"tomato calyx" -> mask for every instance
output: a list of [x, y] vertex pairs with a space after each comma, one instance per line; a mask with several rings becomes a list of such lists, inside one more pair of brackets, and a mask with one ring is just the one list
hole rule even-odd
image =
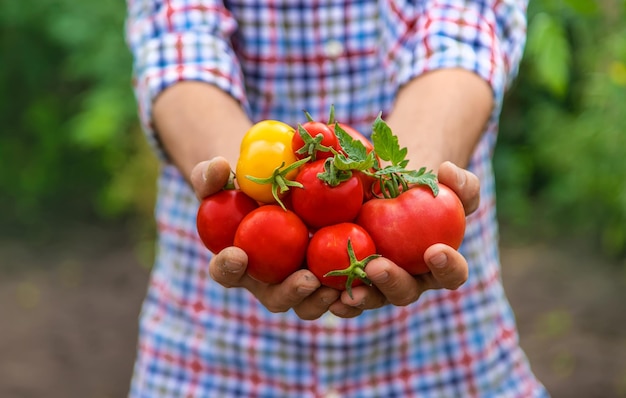
[[352, 177], [353, 171], [364, 171], [369, 170], [374, 167], [377, 162], [376, 154], [372, 151], [368, 153], [364, 145], [358, 140], [352, 138], [337, 122], [335, 125], [335, 132], [342, 152], [333, 151], [333, 156], [326, 159], [324, 166], [324, 172], [318, 174], [318, 178], [331, 186], [336, 186]]
[[[315, 161], [318, 152], [332, 152], [332, 148], [328, 146], [323, 145], [322, 142], [324, 139], [324, 135], [318, 134], [314, 137], [305, 129], [303, 125], [299, 124], [297, 126], [297, 133], [301, 138], [304, 144], [301, 148], [295, 151], [296, 154], [309, 157], [310, 161]], [[307, 118], [311, 116], [307, 114]]]
[[286, 177], [290, 172], [297, 169], [309, 161], [311, 157], [307, 157], [290, 164], [289, 166], [285, 167], [285, 162], [282, 162], [280, 166], [276, 167], [273, 171], [272, 175], [266, 178], [258, 178], [250, 175], [246, 175], [246, 178], [258, 184], [271, 184], [271, 188], [272, 194], [276, 202], [285, 210], [287, 210], [280, 197], [285, 194], [292, 187], [297, 187], [302, 188], [302, 184], [296, 181], [291, 180]]
[[347, 248], [350, 264], [347, 268], [340, 270], [334, 270], [325, 274], [324, 277], [333, 276], [347, 276], [346, 285], [346, 290], [350, 298], [352, 298], [352, 284], [354, 280], [358, 278], [368, 285], [372, 284], [364, 270], [365, 266], [372, 260], [382, 256], [378, 254], [372, 254], [361, 260], [357, 259], [350, 239], [348, 238]]

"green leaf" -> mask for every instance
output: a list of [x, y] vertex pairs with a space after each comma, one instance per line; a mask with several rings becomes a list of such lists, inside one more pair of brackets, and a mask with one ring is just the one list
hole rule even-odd
[[365, 146], [361, 142], [357, 140], [352, 138], [344, 129], [342, 129], [338, 123], [335, 123], [335, 133], [338, 139], [340, 146], [344, 151], [347, 155], [348, 158], [358, 161], [361, 161], [366, 159], [368, 155]]
[[379, 113], [373, 125], [372, 141], [376, 152], [381, 159], [392, 163], [392, 165], [401, 165], [405, 168], [408, 163], [405, 159], [407, 155], [407, 148], [401, 148], [398, 141], [398, 137], [394, 135], [391, 129], [381, 117]]
[[334, 163], [335, 167], [339, 170], [357, 170], [361, 171], [368, 170], [374, 166], [376, 160], [374, 154], [370, 152], [365, 159], [349, 158], [342, 154], [339, 154], [334, 157]]
[[407, 183], [412, 184], [427, 185], [432, 191], [434, 196], [437, 196], [439, 192], [439, 187], [437, 183], [437, 178], [435, 174], [431, 171], [426, 172], [426, 168], [422, 168], [418, 171], [413, 170], [404, 173], [403, 175]]

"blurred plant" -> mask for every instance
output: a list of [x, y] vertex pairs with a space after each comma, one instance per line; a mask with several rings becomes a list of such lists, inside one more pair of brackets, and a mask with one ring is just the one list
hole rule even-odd
[[0, 67], [0, 118], [3, 122], [0, 146], [0, 216], [3, 228], [31, 226], [33, 230], [47, 225], [42, 219], [52, 215], [74, 220], [86, 217], [110, 218], [135, 211], [136, 206], [146, 206], [136, 202], [134, 190], [147, 189], [152, 191], [153, 180], [143, 178], [139, 173], [152, 172], [154, 164], [150, 155], [137, 137], [141, 135], [137, 128], [136, 107], [131, 88], [131, 58], [124, 42], [124, 4], [117, 1], [79, 2], [68, 0], [41, 0], [33, 7], [14, 1], [0, 2], [0, 52], [4, 55]]
[[570, 236], [577, 234], [596, 240], [607, 254], [618, 255], [626, 253], [626, 111], [626, 27], [622, 22], [626, 13], [626, 2], [581, 0], [536, 0], [530, 2], [528, 40], [519, 78], [505, 103], [501, 134], [495, 157], [498, 182], [499, 209], [502, 219], [518, 227], [537, 220], [553, 226], [553, 232]]

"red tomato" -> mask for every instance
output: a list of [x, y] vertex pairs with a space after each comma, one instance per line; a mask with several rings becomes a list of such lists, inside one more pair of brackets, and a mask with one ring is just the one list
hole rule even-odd
[[241, 222], [236, 232], [234, 240], [234, 246], [239, 247], [247, 253], [248, 257], [247, 271], [250, 276], [262, 282], [269, 283], [280, 283], [291, 274], [302, 267], [304, 262], [309, 238], [309, 232], [307, 227], [293, 211], [283, 210], [279, 205], [266, 205], [258, 208], [249, 213]]
[[318, 178], [318, 174], [324, 172], [325, 160], [318, 160], [314, 162], [304, 165], [294, 180], [302, 184], [301, 188], [297, 187], [291, 188], [291, 201], [294, 211], [309, 227], [316, 229], [325, 226], [354, 220], [358, 214], [363, 202], [363, 188], [361, 180], [353, 173], [351, 177], [335, 186], [332, 186]]
[[[351, 288], [363, 284], [364, 280], [368, 283], [364, 270], [367, 263], [372, 259], [377, 257], [375, 244], [365, 229], [353, 223], [341, 223], [322, 228], [313, 234], [307, 250], [307, 267], [320, 281], [324, 285], [340, 290], [348, 290], [351, 294]], [[354, 256], [351, 260], [349, 255], [348, 239], [353, 249]], [[334, 276], [326, 276], [331, 271], [339, 271], [344, 275]]]
[[311, 136], [311, 141], [305, 143], [305, 140], [297, 130], [292, 139], [292, 147], [295, 154], [298, 159], [303, 159], [312, 155], [312, 160], [316, 160], [328, 158], [334, 155], [331, 150], [323, 151], [318, 148], [321, 146], [339, 151], [340, 147], [336, 136], [333, 130], [325, 123], [313, 121], [309, 121], [300, 126]]
[[460, 247], [464, 236], [466, 221], [462, 203], [453, 191], [443, 184], [439, 184], [439, 194], [435, 197], [429, 187], [420, 185], [412, 187], [395, 198], [389, 199], [372, 199], [364, 203], [356, 222], [368, 231], [375, 243], [379, 253], [414, 275], [425, 273], [430, 271], [424, 260], [424, 254], [427, 248], [436, 243], [444, 243], [456, 249]]
[[217, 253], [225, 248], [233, 245], [235, 232], [242, 219], [250, 212], [258, 207], [258, 203], [240, 190], [232, 189], [220, 191], [202, 200], [198, 210], [196, 224], [198, 233], [200, 238], [206, 247], [213, 253]]

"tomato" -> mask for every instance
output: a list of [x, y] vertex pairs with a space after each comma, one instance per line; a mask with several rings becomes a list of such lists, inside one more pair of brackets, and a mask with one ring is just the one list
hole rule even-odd
[[[292, 149], [292, 141], [294, 134], [294, 128], [282, 122], [273, 120], [266, 120], [257, 123], [250, 128], [242, 139], [239, 157], [236, 167], [236, 178], [239, 188], [249, 196], [262, 203], [274, 203], [276, 199], [273, 190], [275, 173], [277, 169], [284, 170], [289, 168], [297, 159]], [[297, 175], [297, 168], [293, 168], [280, 178], [291, 180]], [[248, 176], [258, 179], [267, 179], [265, 183], [250, 180]]]
[[337, 186], [333, 186], [317, 176], [325, 171], [326, 159], [321, 159], [303, 166], [294, 180], [303, 186], [291, 189], [291, 204], [295, 213], [310, 227], [314, 229], [333, 224], [355, 220], [363, 202], [363, 189], [361, 180], [353, 173], [347, 180], [340, 182], [336, 181]]
[[250, 276], [262, 282], [269, 283], [280, 283], [291, 274], [303, 266], [309, 239], [309, 232], [307, 227], [293, 211], [285, 210], [277, 205], [266, 205], [253, 210], [244, 217], [236, 231], [234, 241], [234, 246], [239, 247], [247, 253], [248, 257], [247, 271]]
[[424, 254], [427, 248], [436, 243], [444, 243], [458, 250], [464, 237], [466, 221], [464, 209], [460, 200], [452, 190], [439, 182], [439, 195], [434, 196], [432, 190], [428, 186], [422, 185], [413, 186], [395, 198], [387, 199], [374, 198], [364, 203], [356, 222], [364, 228], [371, 236], [374, 241], [379, 253], [414, 275], [425, 273], [430, 271], [424, 260]]
[[214, 253], [218, 253], [225, 248], [233, 245], [236, 230], [242, 219], [250, 212], [258, 207], [258, 203], [240, 190], [232, 189], [227, 189], [218, 192], [202, 200], [198, 209], [196, 223], [199, 236], [202, 241], [207, 248]]
[[365, 229], [353, 223], [341, 223], [322, 228], [315, 232], [311, 238], [307, 251], [307, 268], [319, 279], [321, 284], [340, 290], [347, 290], [351, 296], [351, 288], [369, 282], [364, 270], [367, 263], [377, 257], [375, 244]]
[[[294, 134], [292, 142], [292, 147], [298, 159], [303, 159], [311, 155], [311, 160], [315, 160], [328, 158], [334, 155], [331, 148], [336, 151], [340, 150], [339, 142], [333, 130], [325, 123], [313, 121], [309, 121], [298, 127], [298, 131]], [[300, 130], [301, 127], [304, 131]]]

